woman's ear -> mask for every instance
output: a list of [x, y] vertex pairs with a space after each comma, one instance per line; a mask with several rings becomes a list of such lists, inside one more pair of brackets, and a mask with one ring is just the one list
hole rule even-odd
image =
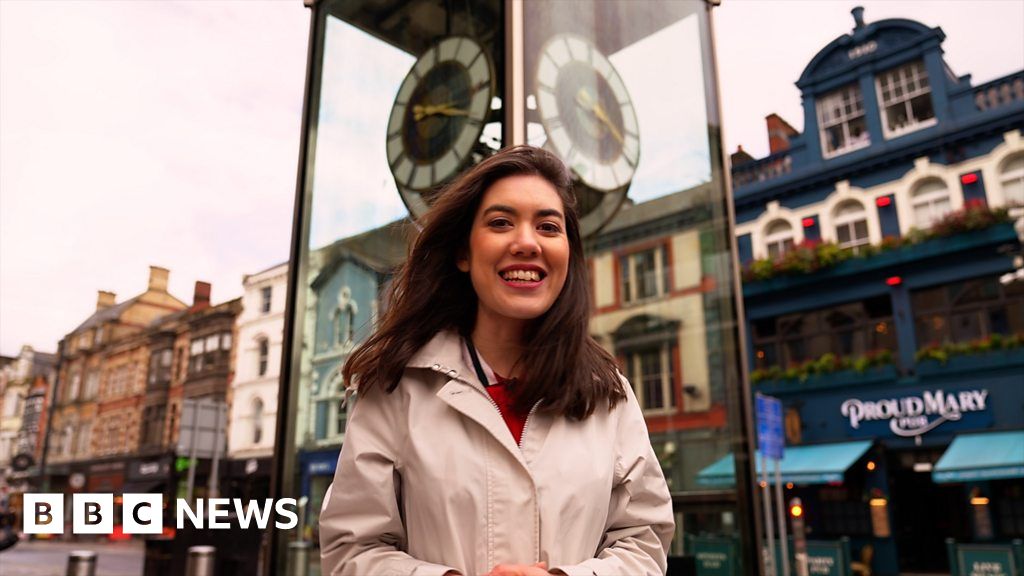
[[459, 249], [456, 259], [456, 265], [459, 270], [465, 273], [469, 271], [469, 257], [467, 248], [464, 247]]

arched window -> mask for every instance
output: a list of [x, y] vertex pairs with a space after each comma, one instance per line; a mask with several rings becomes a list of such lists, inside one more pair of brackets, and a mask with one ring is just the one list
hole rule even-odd
[[776, 220], [767, 225], [765, 231], [765, 243], [768, 257], [772, 259], [779, 258], [794, 247], [795, 241], [793, 230], [791, 225], [786, 220]]
[[950, 194], [945, 182], [937, 178], [930, 178], [918, 184], [911, 193], [911, 200], [914, 225], [921, 229], [928, 229], [951, 210]]
[[252, 444], [258, 444], [262, 441], [263, 423], [263, 419], [264, 405], [262, 400], [258, 397], [253, 399], [251, 406], [252, 432]]
[[261, 337], [258, 341], [258, 376], [262, 376], [266, 375], [268, 367], [269, 351], [269, 340], [265, 337]]
[[870, 241], [868, 229], [866, 212], [862, 204], [854, 200], [846, 200], [835, 209], [833, 218], [837, 243], [840, 248], [853, 251], [854, 253], [858, 252], [860, 246], [867, 245]]
[[1011, 205], [1024, 206], [1024, 152], [1013, 156], [1003, 163], [999, 176], [1000, 185], [1003, 192], [1004, 201], [1006, 205]]

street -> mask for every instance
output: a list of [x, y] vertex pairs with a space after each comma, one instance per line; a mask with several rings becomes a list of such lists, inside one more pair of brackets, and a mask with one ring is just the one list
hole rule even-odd
[[24, 541], [0, 553], [0, 576], [64, 576], [69, 552], [76, 550], [90, 550], [96, 552], [98, 556], [97, 576], [140, 576], [143, 570], [144, 550], [143, 541], [119, 542], [115, 543], [103, 542], [84, 542]]

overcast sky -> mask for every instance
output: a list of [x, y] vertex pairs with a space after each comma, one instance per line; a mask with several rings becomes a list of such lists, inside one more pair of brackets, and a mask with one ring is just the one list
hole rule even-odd
[[[97, 289], [116, 291], [119, 301], [144, 291], [150, 264], [170, 268], [170, 292], [189, 302], [195, 280], [212, 281], [215, 303], [241, 295], [241, 277], [287, 260], [292, 218], [309, 13], [300, 0], [171, 2], [0, 0], [0, 355], [16, 355], [22, 344], [53, 352], [59, 339], [94, 311]], [[732, 152], [739, 143], [757, 158], [768, 153], [763, 116], [775, 111], [802, 131], [801, 102], [794, 83], [809, 60], [832, 39], [852, 29], [851, 7], [863, 4], [867, 22], [901, 16], [944, 28], [946, 59], [956, 74], [972, 73], [977, 84], [1024, 68], [1024, 0], [958, 1], [793, 1], [725, 0], [715, 13], [727, 148]]]

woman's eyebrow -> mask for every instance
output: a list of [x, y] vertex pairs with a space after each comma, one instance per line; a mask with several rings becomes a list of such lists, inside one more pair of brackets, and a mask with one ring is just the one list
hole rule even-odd
[[[490, 206], [484, 210], [483, 215], [485, 216], [493, 212], [507, 213], [516, 217], [520, 212], [515, 208], [511, 206], [499, 204], [495, 204]], [[554, 217], [564, 220], [564, 217], [561, 211], [551, 208], [538, 210], [535, 214], [535, 218]]]

